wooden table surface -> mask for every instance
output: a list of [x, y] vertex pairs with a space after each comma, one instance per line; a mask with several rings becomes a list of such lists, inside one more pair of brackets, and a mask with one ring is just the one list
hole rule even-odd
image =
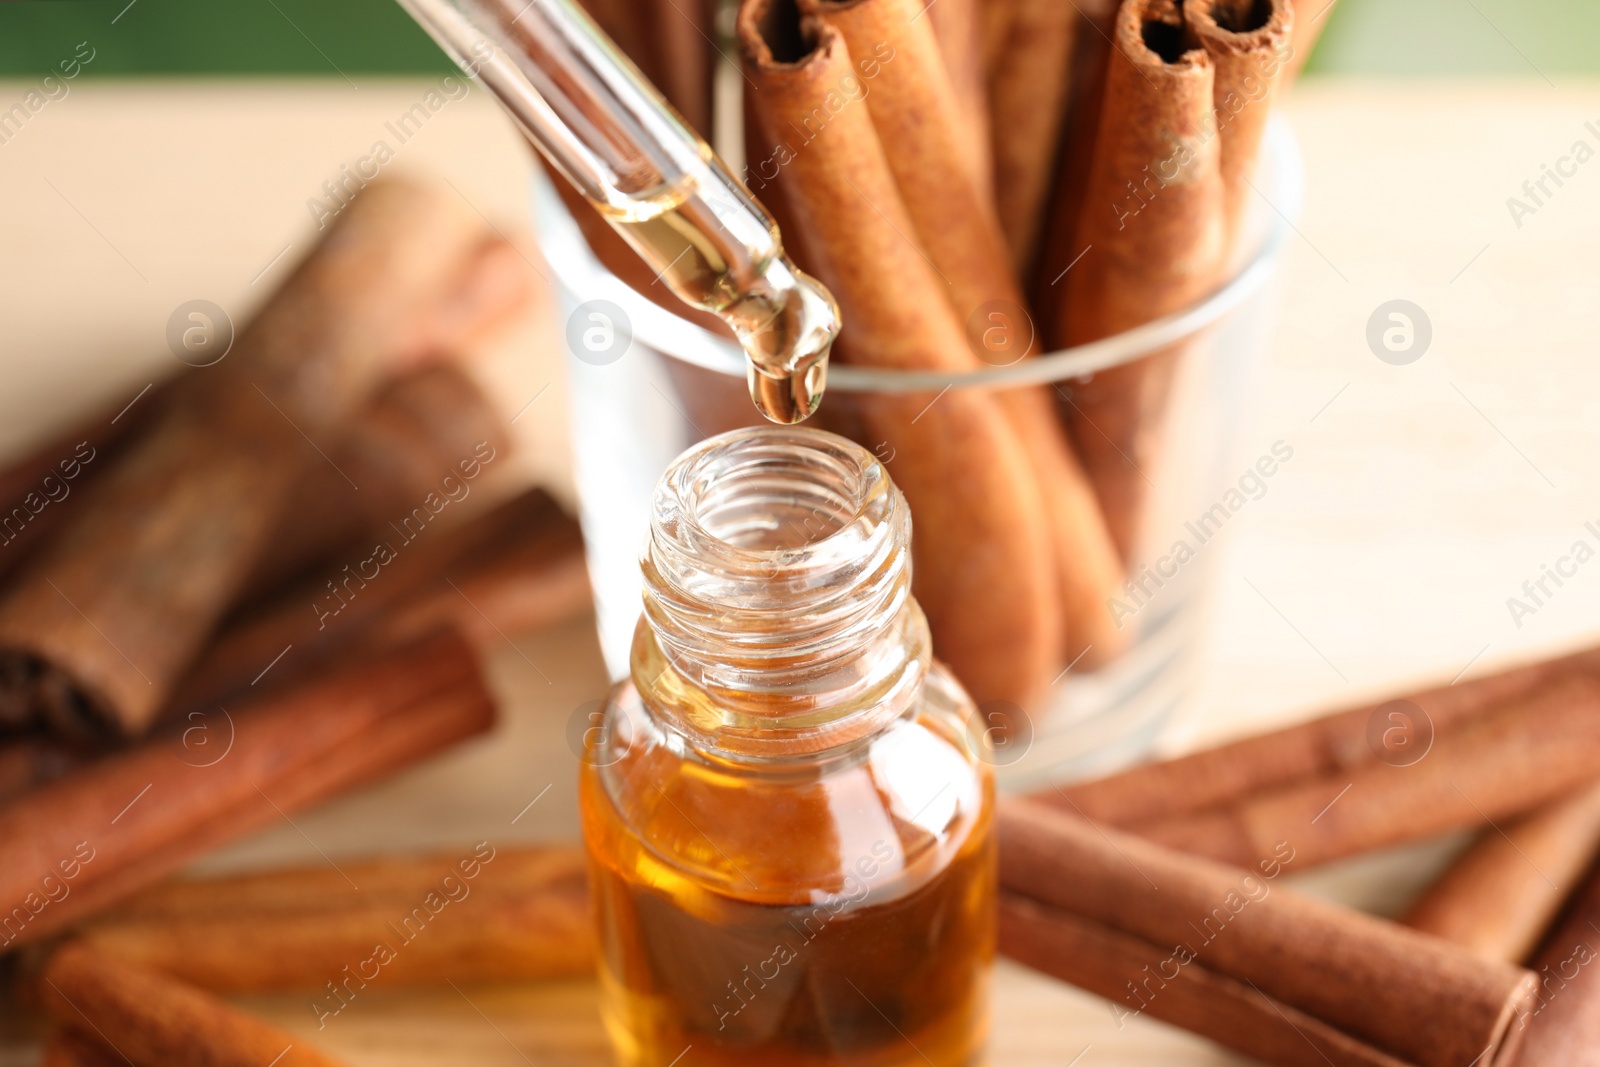
[[[1514, 620], [1505, 602], [1578, 540], [1600, 543], [1584, 524], [1600, 518], [1599, 421], [1600, 163], [1586, 163], [1518, 221], [1506, 203], [1580, 140], [1600, 147], [1600, 85], [1311, 82], [1298, 87], [1288, 108], [1307, 162], [1307, 205], [1290, 258], [1279, 325], [1246, 450], [1290, 442], [1295, 458], [1230, 525], [1204, 677], [1189, 714], [1162, 739], [1168, 750], [1257, 729], [1360, 695], [1594, 641], [1600, 623], [1600, 563], [1582, 569], [1532, 615]], [[0, 323], [0, 457], [81, 413], [136, 393], [173, 367], [163, 334], [173, 307], [196, 296], [216, 301], [240, 322], [307, 246], [313, 221], [305, 203], [430, 87], [426, 81], [76, 83], [0, 147]], [[493, 736], [219, 852], [201, 866], [222, 869], [418, 847], [563, 839], [575, 835], [575, 761], [563, 737], [567, 715], [607, 687], [589, 624], [583, 621], [508, 644], [490, 666], [505, 718]], [[410, 992], [372, 989], [318, 1034], [306, 997], [255, 998], [250, 1005], [363, 1067], [435, 1064], [601, 1065], [606, 1057], [588, 982]], [[1237, 1063], [1207, 1042], [1145, 1019], [1119, 1027], [1103, 1002], [1005, 963], [997, 976], [993, 1062], [1011, 1067]], [[507, 233], [524, 224], [529, 158], [491, 104], [477, 91], [437, 112], [390, 166], [438, 172]], [[552, 337], [531, 335], [490, 362], [484, 372], [508, 413], [539, 397], [518, 424], [527, 473], [570, 495], [558, 349]], [[1444, 842], [1362, 858], [1298, 880], [1303, 889], [1392, 913], [1460, 842]], [[1422, 306], [1434, 327], [1431, 349], [1408, 367], [1380, 363], [1365, 343], [1366, 321], [1379, 304], [1400, 297]], [[36, 1062], [27, 1018], [0, 1023], [0, 1067]], [[29, 85], [0, 82], [0, 109], [21, 98]]]

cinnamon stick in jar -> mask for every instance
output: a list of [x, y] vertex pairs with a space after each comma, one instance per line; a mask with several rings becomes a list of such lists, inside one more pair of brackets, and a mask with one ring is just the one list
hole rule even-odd
[[1459, 829], [1480, 827], [1527, 812], [1591, 783], [1600, 764], [1600, 680], [1578, 676], [1550, 686], [1435, 739], [1430, 750], [1416, 762], [1397, 765], [1374, 760], [1347, 774], [1329, 775], [1249, 796], [1217, 809], [1141, 824], [1137, 832], [1153, 841], [1226, 862], [1247, 863], [1275, 840], [1293, 839], [1303, 868], [1366, 851]]
[[[1006, 799], [999, 806], [1001, 885], [1007, 890], [1169, 950], [1181, 966], [1191, 962], [1244, 984], [1400, 1061], [1427, 1067], [1506, 1064], [1523, 1034], [1517, 1021], [1531, 1007], [1534, 975], [1508, 964], [1481, 960], [1449, 944], [1394, 924], [1297, 894], [1273, 880], [1300, 867], [1298, 840], [1281, 839], [1243, 870], [1179, 853], [1120, 831], [1020, 799]], [[1146, 977], [1142, 972], [1126, 976], [1137, 985]], [[1152, 989], [1156, 1003], [1166, 990]]]
[[485, 841], [450, 852], [341, 862], [339, 872], [323, 866], [181, 881], [147, 891], [74, 931], [73, 936], [113, 959], [159, 971], [212, 992], [245, 993], [338, 985], [347, 967], [357, 967], [383, 988], [433, 983], [523, 981], [586, 975], [593, 970], [593, 938], [582, 850], [572, 846], [511, 849]]
[[1075, 6], [1047, 0], [996, 0], [988, 7], [1007, 14], [999, 47], [1001, 59], [991, 66], [988, 77], [990, 148], [995, 173], [994, 186], [998, 220], [1010, 251], [1013, 270], [1019, 278], [1029, 276], [1043, 236], [1048, 195], [1056, 169], [1068, 111], [1074, 48], [1080, 17]]
[[[966, 127], [966, 135], [975, 146], [986, 146], [990, 139], [989, 111], [987, 105], [985, 54], [984, 0], [942, 0], [923, 9], [933, 29], [943, 67], [954, 90], [959, 119]], [[995, 183], [989, 156], [980, 154], [978, 179], [983, 189], [993, 192]]]
[[[1116, 18], [1100, 121], [1075, 241], [1089, 250], [1064, 279], [1065, 293], [1055, 335], [1070, 346], [1110, 336], [1191, 305], [1217, 285], [1226, 255], [1225, 195], [1213, 118], [1214, 65], [1204, 50], [1193, 44], [1175, 0], [1134, 0], [1124, 3]], [[1137, 549], [1147, 487], [1152, 483], [1163, 442], [1163, 424], [1172, 377], [1186, 345], [1181, 343], [1098, 373], [1072, 388], [1070, 426], [1124, 564]]]
[[1401, 921], [1409, 926], [1457, 944], [1484, 958], [1515, 962], [1527, 958], [1600, 853], [1600, 786], [1591, 786], [1500, 828], [1487, 829], [1413, 904]]
[[340, 1067], [341, 1062], [260, 1019], [159, 972], [110, 959], [86, 945], [70, 943], [53, 952], [38, 974], [35, 989], [46, 1012], [60, 1024], [102, 1040], [134, 1067], [202, 1067]]
[[[1355, 770], [1390, 752], [1389, 740], [1419, 744], [1558, 680], [1600, 670], [1600, 650], [1585, 650], [1569, 655], [1508, 668], [1484, 676], [1414, 691], [1386, 700], [1364, 704], [1176, 758], [1140, 765], [1107, 777], [1040, 792], [1034, 799], [1072, 810], [1094, 820], [1129, 829], [1159, 819], [1197, 812], [1299, 781]], [[1392, 757], [1410, 758], [1396, 748]]]
[[1250, 241], [1240, 241], [1243, 223], [1256, 198], [1254, 186], [1264, 132], [1290, 57], [1293, 16], [1292, 0], [1201, 0], [1184, 4], [1183, 14], [1190, 31], [1213, 61], [1215, 71], [1213, 97], [1223, 190], [1226, 236], [1233, 264], [1254, 251]]
[[[840, 32], [852, 60], [861, 72], [862, 98], [849, 107], [865, 107], [912, 228], [901, 239], [919, 243], [972, 353], [963, 370], [1013, 363], [1042, 349], [1015, 275], [992, 200], [953, 121], [929, 119], [956, 114], [955, 91], [938, 58], [936, 46], [914, 0], [803, 0], [801, 7]], [[995, 393], [1025, 450], [1052, 537], [1058, 594], [1065, 614], [1066, 637], [1060, 660], [1095, 667], [1111, 659], [1125, 642], [1106, 605], [1118, 592], [1122, 575], [1116, 550], [1095, 501], [1094, 491], [1046, 392], [1039, 388], [1015, 388]], [[793, 188], [806, 173], [796, 162], [779, 182], [790, 200], [807, 195]], [[801, 121], [828, 106], [826, 92], [818, 91], [808, 110], [790, 118]], [[809, 146], [826, 155], [840, 141], [825, 134]], [[810, 232], [821, 223], [800, 213]]]
[[1061, 329], [1065, 295], [1064, 279], [1081, 260], [1084, 248], [1077, 236], [1102, 111], [1106, 71], [1110, 58], [1113, 27], [1119, 4], [1114, 0], [1082, 0], [1074, 5], [1073, 45], [1068, 63], [1068, 84], [1058, 161], [1048, 192], [1041, 245], [1032, 274], [1024, 279], [1041, 321], [1045, 324], [1047, 345], [1053, 348], [1066, 344]]
[[36, 941], [175, 871], [195, 856], [311, 804], [435, 754], [444, 747], [490, 728], [495, 712], [471, 649], [456, 635], [447, 633], [340, 669], [296, 689], [222, 709], [39, 788], [0, 808], [0, 950]]
[[0, 600], [0, 684], [58, 731], [137, 735], [149, 727], [178, 679], [267, 549], [275, 520], [300, 474], [325, 458], [325, 447], [388, 369], [380, 357], [403, 349], [425, 307], [447, 289], [476, 245], [479, 231], [450, 194], [408, 183], [385, 181], [371, 184], [339, 217], [324, 240], [242, 334], [221, 363], [196, 371], [156, 424], [85, 493], [80, 510]]
[[[860, 413], [870, 445], [884, 458], [917, 517], [914, 538], [916, 596], [930, 620], [935, 649], [979, 701], [1002, 700], [1025, 707], [1054, 674], [1065, 637], [1047, 518], [1038, 501], [1029, 456], [997, 398], [957, 388], [937, 395], [861, 397]], [[838, 109], [808, 142], [790, 146], [784, 170], [786, 204], [805, 228], [808, 264], [839, 301], [845, 326], [834, 353], [852, 362], [902, 369], [964, 370], [973, 362], [963, 331], [941, 293], [942, 285], [912, 237], [914, 231], [866, 108], [858, 102]], [[747, 74], [756, 87], [748, 96], [768, 137], [785, 144], [829, 92], [859, 76], [839, 31], [818, 19], [802, 19], [786, 0], [748, 0], [740, 9], [738, 28]]]

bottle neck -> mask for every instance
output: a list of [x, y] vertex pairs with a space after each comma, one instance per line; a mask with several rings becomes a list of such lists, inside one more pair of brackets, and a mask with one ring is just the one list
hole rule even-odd
[[788, 427], [757, 427], [720, 435], [686, 452], [662, 477], [655, 494], [649, 539], [641, 564], [644, 580], [644, 612], [633, 647], [632, 677], [649, 710], [700, 749], [734, 758], [780, 758], [820, 753], [870, 736], [903, 714], [919, 696], [931, 657], [927, 625], [910, 592], [910, 515], [904, 499], [875, 456], [832, 433]]

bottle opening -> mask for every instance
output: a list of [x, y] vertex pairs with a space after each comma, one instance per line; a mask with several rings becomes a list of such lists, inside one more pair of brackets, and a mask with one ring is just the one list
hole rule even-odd
[[657, 486], [649, 541], [641, 563], [644, 580], [644, 621], [634, 643], [635, 684], [678, 708], [664, 717], [719, 744], [759, 748], [818, 728], [835, 742], [843, 721], [859, 719], [863, 729], [880, 715], [893, 715], [919, 684], [929, 658], [925, 623], [910, 596], [910, 519], [907, 505], [877, 458], [845, 437], [796, 427], [752, 427], [715, 437], [688, 451], [667, 471]]
[[709, 537], [746, 550], [782, 552], [803, 548], [840, 533], [857, 520], [876, 472], [864, 469], [855, 457], [822, 447], [813, 434], [763, 434], [713, 449], [695, 469], [683, 510]]
[[826, 432], [789, 427], [754, 427], [715, 437], [684, 454], [662, 478], [655, 497], [650, 549], [647, 558], [709, 610], [793, 609], [816, 604], [860, 582], [867, 571], [883, 566], [885, 554], [898, 542], [909, 543], [909, 512], [878, 460], [855, 443]]

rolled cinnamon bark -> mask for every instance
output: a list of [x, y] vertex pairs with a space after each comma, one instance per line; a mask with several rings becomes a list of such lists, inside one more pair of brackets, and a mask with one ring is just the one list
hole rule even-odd
[[[592, 17], [692, 127], [708, 138], [711, 132], [713, 42], [716, 38], [715, 4], [709, 0], [586, 0], [583, 5]], [[497, 0], [514, 16], [522, 8], [512, 0]]]
[[270, 599], [229, 623], [182, 682], [171, 704], [176, 716], [245, 693], [279, 688], [320, 665], [358, 649], [374, 650], [418, 639], [443, 626], [454, 625], [476, 647], [485, 650], [514, 634], [579, 614], [591, 605], [578, 525], [543, 490], [533, 489], [455, 528], [404, 532], [385, 525]]
[[[1053, 675], [1064, 638], [1062, 608], [1052, 586], [1057, 572], [1045, 514], [1037, 501], [1030, 459], [997, 399], [968, 390], [950, 390], [938, 395], [870, 396], [860, 402], [865, 438], [883, 458], [918, 518], [914, 539], [916, 592], [932, 626], [936, 650], [980, 701], [1001, 700], [1025, 706]], [[973, 360], [961, 328], [941, 295], [942, 286], [920, 249], [867, 110], [857, 103], [828, 108], [829, 93], [858, 77], [842, 37], [832, 26], [810, 18], [802, 24], [782, 0], [750, 0], [739, 11], [739, 33], [748, 75], [756, 86], [749, 97], [768, 136], [790, 147], [783, 169], [787, 204], [806, 227], [812, 268], [838, 299], [846, 326], [835, 352], [848, 361], [905, 369], [963, 369]], [[812, 115], [820, 103], [827, 118], [819, 127]], [[787, 145], [797, 134], [811, 141]]]
[[[954, 97], [969, 143], [982, 150], [989, 144], [990, 134], [984, 49], [984, 0], [942, 0], [920, 8], [912, 17], [931, 23], [942, 63], [954, 91]], [[992, 194], [995, 176], [992, 170], [990, 156], [980, 153], [978, 179], [982, 188]]]
[[1328, 775], [1251, 795], [1224, 806], [1194, 814], [1140, 824], [1139, 835], [1172, 847], [1231, 863], [1248, 864], [1279, 839], [1292, 841], [1303, 868], [1366, 851], [1458, 829], [1481, 827], [1525, 813], [1591, 783], [1600, 764], [1600, 680], [1576, 676], [1545, 688], [1436, 738], [1425, 758], [1401, 766], [1372, 761], [1348, 773]]
[[[1133, 836], [1025, 800], [1007, 799], [999, 805], [1001, 883], [1006, 889], [1161, 947], [1173, 946], [1167, 959], [1190, 962], [1247, 985], [1399, 1060], [1427, 1067], [1507, 1063], [1522, 1032], [1515, 1022], [1531, 1005], [1534, 977], [1518, 967], [1478, 959], [1452, 945], [1393, 924], [1297, 894], [1270, 881], [1284, 870], [1300, 868], [1299, 840], [1276, 841], [1244, 871], [1181, 854]], [[1138, 986], [1147, 978], [1142, 969], [1126, 978]], [[1169, 990], [1147, 988], [1157, 1004]]]
[[267, 592], [327, 554], [347, 546], [369, 530], [382, 529], [431, 497], [442, 500], [450, 493], [470, 494], [475, 486], [461, 475], [460, 463], [482, 467], [482, 456], [502, 457], [512, 451], [511, 431], [491, 400], [463, 367], [438, 363], [403, 376], [384, 386], [355, 421], [334, 454], [334, 463], [312, 468], [295, 486], [277, 524], [269, 553], [261, 559], [242, 596], [248, 600]]
[[491, 726], [495, 712], [470, 647], [455, 634], [442, 634], [378, 658], [358, 662], [295, 689], [186, 722], [177, 736], [160, 736], [40, 788], [0, 808], [0, 949], [35, 941], [173, 872], [196, 855], [334, 794], [392, 772]]
[[[35, 547], [44, 542], [77, 507], [83, 491], [106, 468], [138, 429], [160, 408], [164, 389], [152, 388], [132, 401], [119, 397], [114, 406], [99, 410], [0, 470], [0, 579], [16, 570]], [[0, 726], [5, 725], [6, 708], [0, 700]]]
[[1067, 103], [1058, 164], [1048, 196], [1044, 238], [1035, 273], [1027, 285], [1050, 348], [1059, 348], [1067, 343], [1064, 332], [1065, 279], [1082, 260], [1083, 244], [1077, 237], [1102, 111], [1107, 68], [1111, 51], [1111, 37], [1118, 4], [1113, 0], [1081, 0], [1075, 5], [1074, 45], [1069, 63]]
[[[16, 569], [30, 552], [79, 507], [80, 491], [110, 466], [137, 429], [149, 424], [182, 379], [181, 375], [153, 386], [148, 392], [96, 412], [0, 473], [0, 578]], [[512, 242], [497, 237], [481, 244], [443, 298], [430, 308], [415, 333], [389, 361], [399, 368], [432, 360], [467, 358], [534, 304], [538, 278]], [[306, 472], [306, 480], [327, 487], [320, 494], [300, 484], [288, 509], [295, 521], [279, 525], [268, 552], [284, 557], [272, 565], [278, 574], [291, 572], [296, 561], [304, 563], [305, 541], [349, 516], [377, 509], [387, 483], [378, 480], [393, 473], [394, 460], [386, 456], [381, 467], [369, 467], [368, 451], [355, 447], [335, 452], [333, 465], [319, 463]], [[419, 420], [414, 430], [430, 441], [445, 427], [438, 416], [448, 411], [458, 418], [467, 413], [467, 401], [457, 386], [447, 388], [439, 411]], [[363, 412], [353, 433], [369, 437], [368, 423], [376, 417], [393, 423], [394, 413], [380, 415], [386, 399], [382, 393]], [[341, 543], [335, 534], [325, 534], [321, 542], [325, 550]], [[416, 394], [415, 385], [388, 391]], [[4, 725], [5, 705], [0, 702], [0, 725]], [[359, 494], [350, 487], [352, 482], [366, 488]], [[350, 475], [348, 483], [334, 467]]]
[[0, 742], [0, 804], [68, 773], [93, 756], [94, 751], [47, 736], [27, 736]]
[[119, 962], [81, 944], [70, 943], [53, 952], [38, 975], [36, 990], [46, 1012], [59, 1023], [85, 1033], [92, 1033], [112, 1047], [131, 1067], [263, 1067], [338, 1067], [342, 1063], [305, 1042], [211, 996], [156, 971]]
[[[948, 224], [967, 232], [974, 224], [960, 215], [970, 195], [980, 209], [979, 221], [993, 224], [993, 204], [987, 197], [991, 187], [986, 128], [975, 124], [941, 52], [934, 17], [922, 17], [925, 10], [913, 0], [798, 0], [801, 13], [820, 19], [840, 33], [864, 83], [856, 94], [848, 84], [828, 87], [854, 95], [856, 104], [865, 101], [904, 199], [921, 231], [921, 221], [913, 204], [933, 182], [912, 177], [917, 158], [895, 158], [901, 149], [943, 169], [953, 167], [961, 175], [963, 187], [948, 191], [957, 203], [920, 205], [925, 212], [941, 211]], [[961, 48], [978, 48], [977, 28], [969, 13], [955, 12], [946, 22], [947, 31], [972, 34], [970, 45], [962, 41]], [[936, 261], [940, 258], [926, 232], [922, 237]], [[978, 245], [973, 254], [986, 255], [991, 250]], [[918, 131], [910, 129], [917, 122], [928, 128]], [[969, 312], [981, 299], [964, 309]]]
[[569, 519], [533, 537], [486, 551], [454, 578], [398, 605], [395, 611], [373, 628], [369, 641], [374, 644], [389, 644], [414, 639], [448, 622], [456, 627], [477, 648], [485, 652], [519, 635], [583, 615], [592, 609], [592, 596], [581, 539], [576, 524]]
[[1527, 1067], [1597, 1067], [1600, 1063], [1600, 869], [1593, 869], [1530, 964], [1538, 981], [1537, 1003], [1528, 1022], [1528, 1031], [1518, 1063]]
[[1591, 786], [1502, 828], [1489, 828], [1411, 907], [1401, 921], [1413, 928], [1455, 943], [1483, 958], [1513, 962], [1525, 960], [1541, 940], [1563, 904], [1600, 854], [1600, 786]]
[[110, 958], [159, 971], [213, 992], [243, 993], [285, 989], [315, 989], [340, 981], [347, 967], [366, 973], [366, 980], [386, 987], [445, 982], [521, 981], [589, 974], [593, 967], [593, 939], [582, 850], [572, 847], [509, 850], [483, 842], [451, 852], [340, 863], [341, 872], [321, 867], [176, 882], [145, 893], [73, 932], [75, 936]]
[[1129, 829], [1153, 820], [1199, 811], [1302, 780], [1351, 771], [1377, 761], [1379, 749], [1371, 738], [1376, 718], [1380, 741], [1390, 723], [1385, 707], [1403, 719], [1412, 718], [1410, 737], [1414, 742], [1446, 732], [1505, 703], [1528, 696], [1541, 687], [1564, 678], [1600, 670], [1600, 650], [1590, 649], [1560, 657], [1518, 666], [1456, 683], [1440, 685], [1352, 708], [1173, 759], [1141, 765], [1104, 778], [1040, 792], [1034, 799], [1065, 807], [1094, 820]]
[[476, 244], [477, 226], [461, 214], [453, 197], [423, 186], [387, 181], [370, 185], [340, 216], [330, 233], [245, 331], [222, 362], [191, 375], [183, 402], [170, 403], [157, 423], [86, 494], [70, 522], [0, 601], [0, 685], [58, 730], [138, 734], [149, 727], [174, 685], [268, 547], [275, 520], [302, 472], [327, 459], [319, 453], [387, 371], [382, 356], [403, 349], [425, 307], [449, 287]]
[[55, 1033], [46, 1041], [40, 1067], [125, 1067], [128, 1061], [103, 1043], [66, 1028]]
[[1292, 0], [1201, 0], [1184, 4], [1183, 13], [1187, 25], [1211, 59], [1215, 69], [1213, 99], [1219, 140], [1227, 239], [1234, 262], [1254, 250], [1240, 245], [1242, 224], [1255, 195], [1252, 185], [1257, 171], [1264, 132], [1291, 54]]
[[[979, 370], [987, 363], [1010, 363], [1041, 351], [986, 185], [974, 171], [973, 157], [988, 158], [986, 151], [974, 152], [948, 117], [957, 114], [956, 91], [939, 63], [936, 45], [916, 0], [802, 0], [802, 7], [842, 34], [849, 56], [863, 75], [865, 98], [845, 109], [865, 107], [912, 229], [898, 235], [902, 243], [916, 238], [935, 274], [974, 355], [961, 369]], [[1125, 642], [1106, 605], [1119, 591], [1121, 568], [1088, 480], [1043, 389], [1005, 389], [995, 396], [1016, 430], [1031, 467], [1054, 544], [1055, 566], [1067, 633], [1061, 660], [1091, 667], [1107, 662]], [[792, 130], [819, 113], [827, 115], [838, 82], [815, 85], [810, 100], [787, 116]], [[856, 123], [841, 113], [811, 148], [821, 154], [835, 152]], [[786, 167], [786, 197], [805, 200], [809, 192], [793, 188], [805, 180], [804, 160]], [[808, 233], [827, 235], [828, 223], [797, 204]], [[878, 203], [863, 184], [851, 194]], [[1004, 336], [1004, 342], [992, 346], [987, 339]], [[773, 135], [785, 126], [768, 123]]]
[[1002, 953], [1028, 966], [1111, 1000], [1119, 1030], [1128, 1018], [1146, 1014], [1201, 1035], [1266, 1063], [1292, 1067], [1325, 1062], [1336, 1067], [1406, 1067], [1404, 1062], [1288, 1004], [1270, 998], [1251, 985], [1220, 974], [1193, 960], [1180, 964], [1171, 948], [1164, 948], [1063, 909], [1050, 907], [1023, 895], [1002, 890], [999, 905], [999, 942]]
[[1012, 269], [1019, 278], [1030, 277], [1044, 233], [1047, 198], [1055, 175], [1068, 109], [1075, 36], [1080, 20], [1076, 7], [1051, 0], [997, 0], [988, 7], [1006, 13], [1003, 34], [998, 48], [1003, 59], [990, 67], [988, 82], [990, 149], [995, 173], [994, 186], [998, 221], [1010, 250]]
[[[197, 709], [203, 721], [217, 702], [239, 694], [278, 689], [337, 655], [410, 643], [452, 622], [482, 653], [511, 637], [585, 613], [592, 603], [578, 526], [541, 490], [531, 491], [456, 529], [441, 531], [437, 550], [411, 555], [379, 584], [333, 626], [319, 630], [311, 606], [328, 595], [324, 580], [313, 577], [231, 621], [180, 685], [168, 716], [181, 719]], [[39, 787], [105, 755], [103, 748], [34, 735], [0, 743], [0, 803]], [[367, 559], [373, 544], [363, 541], [359, 550], [334, 559]], [[325, 573], [344, 576], [339, 563], [330, 563]]]
[[[1059, 333], [1069, 345], [1107, 337], [1190, 305], [1217, 285], [1226, 255], [1225, 200], [1213, 114], [1214, 66], [1205, 51], [1192, 43], [1175, 0], [1135, 0], [1122, 5], [1115, 22], [1114, 45], [1106, 74], [1103, 108], [1075, 241], [1088, 248], [1084, 260], [1067, 274]], [[1145, 495], [1161, 451], [1162, 429], [1172, 375], [1185, 347], [1182, 343], [1096, 374], [1073, 389], [1071, 427], [1117, 547], [1126, 563], [1137, 549]]]

